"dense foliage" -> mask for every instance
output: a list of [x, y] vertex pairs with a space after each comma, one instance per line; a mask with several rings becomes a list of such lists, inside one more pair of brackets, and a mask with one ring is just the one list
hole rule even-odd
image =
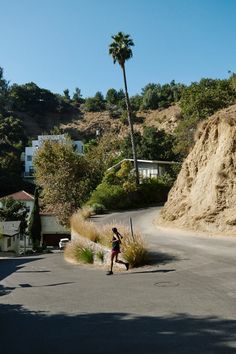
[[[139, 159], [155, 160], [168, 161], [178, 161], [178, 155], [173, 152], [174, 145], [175, 141], [173, 135], [167, 133], [163, 130], [157, 130], [152, 127], [145, 127], [143, 133], [137, 132], [135, 133], [134, 137], [137, 149], [137, 155]], [[121, 142], [120, 147], [122, 154], [123, 158], [132, 158], [131, 144], [130, 142], [129, 135]]]
[[175, 151], [179, 153], [184, 157], [185, 157], [193, 143], [193, 139], [194, 133], [199, 122], [200, 121], [208, 117], [218, 110], [226, 107], [234, 103], [236, 98], [236, 93], [231, 80], [224, 80], [202, 79], [199, 83], [195, 82], [188, 87], [185, 88], [180, 99], [180, 105], [183, 119], [182, 120], [176, 129], [175, 133], [176, 139], [176, 146]]
[[10, 198], [4, 198], [1, 200], [2, 206], [0, 209], [0, 220], [3, 221], [21, 221], [20, 230], [22, 234], [25, 232], [27, 225], [27, 221], [26, 221], [28, 213], [28, 210], [24, 203], [15, 200], [9, 197]]
[[79, 155], [74, 151], [72, 142], [68, 140], [65, 142], [45, 141], [42, 147], [39, 148], [34, 160], [34, 164], [36, 172], [35, 174], [37, 184], [43, 188], [43, 200], [46, 206], [51, 208], [58, 217], [59, 221], [63, 224], [67, 225], [70, 217], [83, 203], [87, 198], [90, 193], [92, 187], [91, 184], [91, 169], [89, 164], [83, 156]]
[[0, 195], [6, 194], [10, 194], [15, 185], [17, 187], [21, 187], [21, 181], [20, 177], [21, 173], [21, 168], [20, 155], [23, 147], [23, 143], [24, 135], [23, 127], [20, 120], [11, 116], [5, 116], [2, 114], [0, 114]]
[[38, 188], [35, 188], [34, 199], [34, 206], [30, 216], [29, 224], [28, 228], [28, 232], [31, 239], [32, 240], [33, 248], [36, 249], [40, 246], [41, 236], [41, 220], [40, 216], [39, 197], [39, 192]]
[[162, 203], [166, 201], [168, 192], [173, 184], [174, 179], [169, 174], [155, 179], [143, 179], [141, 184], [138, 187], [135, 183], [134, 175], [132, 173], [133, 165], [130, 161], [126, 161], [121, 164], [120, 169], [112, 169], [106, 172], [102, 181], [93, 192], [87, 204], [92, 206], [97, 204], [102, 205], [106, 208], [116, 210], [148, 205], [155, 203]]
[[[151, 83], [147, 85], [141, 90], [141, 94], [133, 95], [135, 96], [130, 97], [130, 103], [132, 111], [135, 112], [141, 110], [157, 109], [161, 109], [166, 108], [175, 103], [179, 101], [184, 90], [185, 86], [182, 84], [177, 83], [173, 80], [171, 83], [162, 85], [158, 84]], [[125, 103], [125, 95], [122, 89], [118, 91], [111, 87], [107, 92], [104, 100], [103, 96], [98, 97], [98, 92], [94, 97], [90, 97], [85, 100], [85, 109], [88, 111], [101, 111], [106, 109], [109, 110], [114, 117], [121, 116], [123, 112], [126, 108]]]

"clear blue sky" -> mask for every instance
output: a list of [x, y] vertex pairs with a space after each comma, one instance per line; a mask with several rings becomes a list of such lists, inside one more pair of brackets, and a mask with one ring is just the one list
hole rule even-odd
[[236, 71], [236, 0], [68, 0], [0, 0], [0, 65], [4, 70], [4, 77], [12, 83], [22, 84], [33, 81], [39, 86], [61, 94], [67, 87], [72, 94], [76, 86], [81, 89], [83, 97], [93, 96], [98, 90], [105, 94], [109, 88], [123, 89], [122, 74], [118, 64], [114, 65], [112, 59], [108, 54], [108, 47], [111, 42], [111, 36], [119, 31], [129, 33], [135, 44], [133, 48], [133, 58], [127, 62], [127, 76], [130, 96], [140, 92], [147, 83], [166, 83], [172, 80], [188, 84], [204, 77], [217, 78], [228, 78], [228, 70]]

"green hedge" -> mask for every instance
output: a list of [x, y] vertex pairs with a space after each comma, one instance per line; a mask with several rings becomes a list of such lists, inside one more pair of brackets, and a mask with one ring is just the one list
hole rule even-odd
[[116, 210], [125, 209], [144, 206], [156, 203], [164, 203], [167, 199], [168, 193], [170, 189], [170, 185], [162, 182], [157, 179], [149, 179], [140, 184], [136, 190], [131, 192], [126, 191], [119, 185], [112, 185], [105, 182], [101, 183], [93, 193], [88, 203], [89, 205], [98, 204], [102, 204], [107, 209], [111, 209]]

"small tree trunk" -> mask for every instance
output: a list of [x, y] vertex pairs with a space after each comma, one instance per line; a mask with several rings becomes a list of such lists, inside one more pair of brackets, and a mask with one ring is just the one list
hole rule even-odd
[[125, 69], [125, 65], [122, 66], [123, 75], [125, 90], [125, 94], [127, 110], [128, 120], [130, 129], [130, 133], [132, 149], [134, 164], [135, 175], [136, 185], [139, 185], [139, 175], [137, 159], [136, 146], [135, 147], [134, 136], [133, 123], [132, 119], [131, 110], [128, 92], [127, 85], [126, 74]]

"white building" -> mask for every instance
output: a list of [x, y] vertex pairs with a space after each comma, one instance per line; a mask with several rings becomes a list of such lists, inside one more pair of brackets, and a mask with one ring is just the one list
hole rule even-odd
[[[66, 135], [62, 134], [63, 135], [44, 135], [38, 136], [38, 139], [32, 141], [32, 146], [30, 147], [25, 147], [24, 162], [24, 177], [33, 178], [34, 171], [33, 164], [33, 159], [34, 155], [38, 148], [40, 148], [44, 142], [48, 140], [61, 142], [65, 142], [66, 140]], [[84, 149], [83, 151], [84, 146], [82, 141], [73, 141], [74, 146], [76, 151], [80, 154], [84, 154]]]
[[53, 213], [42, 212], [40, 213], [41, 223], [41, 243], [47, 246], [51, 246], [58, 247], [59, 242], [61, 238], [65, 238], [65, 237], [70, 239], [70, 230], [67, 229], [60, 225], [56, 217]]
[[[13, 251], [17, 252], [21, 250], [28, 249], [32, 249], [32, 242], [29, 235], [21, 235], [18, 229], [16, 231], [16, 226], [19, 227], [18, 222], [14, 221], [8, 222], [0, 222], [0, 249], [3, 251]], [[61, 226], [58, 221], [56, 217], [53, 213], [47, 212], [40, 212], [41, 226], [41, 244], [44, 244], [48, 246], [54, 246], [58, 247], [59, 242], [61, 238], [66, 237], [70, 238], [70, 231]], [[0, 198], [0, 208], [4, 207], [3, 206], [2, 199], [11, 198], [24, 204], [27, 208], [28, 212], [27, 221], [29, 221], [30, 215], [33, 209], [34, 205], [34, 196], [22, 190], [18, 192]], [[4, 236], [3, 233], [3, 228], [4, 230]]]
[[[24, 204], [27, 209], [28, 212], [27, 217], [27, 222], [29, 221], [30, 215], [33, 209], [34, 203], [34, 196], [30, 194], [23, 190], [12, 194], [4, 196], [5, 197], [0, 198], [0, 208], [4, 207], [3, 206], [2, 199], [9, 198], [14, 199], [12, 200], [18, 201]], [[26, 247], [27, 248], [31, 248], [32, 244], [30, 239], [28, 235], [19, 235], [19, 239], [17, 242], [17, 248], [16, 246], [16, 241], [13, 237], [11, 240], [9, 238], [7, 242], [15, 245], [13, 248], [18, 249], [19, 247], [22, 248]], [[12, 222], [15, 223], [15, 221]], [[1, 234], [1, 229], [0, 232]], [[4, 249], [6, 248], [5, 246]], [[12, 248], [12, 244], [11, 247]]]
[[0, 250], [4, 252], [11, 251], [18, 253], [20, 249], [20, 221], [4, 221], [0, 222]]
[[[167, 172], [169, 166], [178, 164], [177, 162], [167, 161], [148, 160], [144, 160], [138, 159], [137, 161], [139, 174], [141, 178], [156, 178], [159, 176], [161, 176]], [[107, 170], [109, 171], [113, 169], [118, 170], [121, 166], [123, 162], [129, 161], [133, 163], [134, 159], [124, 159]]]

